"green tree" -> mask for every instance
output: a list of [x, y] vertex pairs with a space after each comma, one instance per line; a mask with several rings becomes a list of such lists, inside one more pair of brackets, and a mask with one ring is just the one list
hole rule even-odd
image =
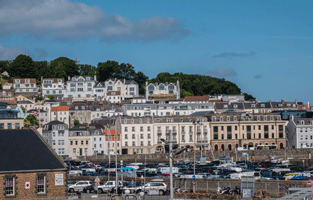
[[25, 113], [25, 109], [22, 105], [21, 108], [23, 112], [24, 113]]
[[54, 96], [53, 95], [49, 95], [47, 96], [49, 100], [54, 100]]
[[110, 78], [116, 78], [118, 77], [113, 77], [114, 71], [116, 71], [119, 65], [119, 63], [115, 61], [109, 61], [109, 60], [107, 61], [102, 63], [98, 63], [97, 70], [97, 76], [98, 74], [97, 80], [100, 81], [104, 81]]
[[249, 94], [245, 93], [243, 93], [244, 97], [246, 101], [253, 100], [257, 99], [253, 96]]
[[0, 73], [2, 73], [7, 70], [7, 68], [9, 65], [10, 61], [6, 60], [1, 60], [0, 63]]
[[78, 125], [79, 124], [80, 124], [79, 120], [75, 119], [74, 122], [74, 126]]
[[38, 101], [42, 101], [43, 99], [43, 97], [37, 97], [36, 100]]
[[33, 125], [38, 125], [39, 124], [37, 120], [36, 116], [32, 115], [34, 114], [29, 114], [24, 120], [24, 125], [28, 125], [26, 126]]
[[89, 76], [95, 77], [93, 76], [97, 75], [97, 68], [95, 66], [89, 65], [83, 64], [85, 65], [79, 65], [79, 69], [80, 75]]
[[52, 60], [48, 66], [49, 70], [51, 73], [50, 78], [51, 76], [54, 78], [62, 78], [67, 79], [68, 76], [72, 76], [79, 75], [79, 68], [76, 64], [75, 61], [65, 57], [59, 57], [58, 59]]
[[34, 61], [33, 61], [31, 57], [24, 55], [20, 54], [22, 55], [18, 55], [12, 63], [7, 67], [9, 75], [12, 77], [17, 78], [37, 78], [37, 72]]

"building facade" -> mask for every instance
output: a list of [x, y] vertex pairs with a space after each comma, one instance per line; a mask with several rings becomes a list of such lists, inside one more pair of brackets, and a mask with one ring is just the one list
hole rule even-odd
[[93, 97], [94, 93], [94, 89], [93, 89], [96, 84], [96, 76], [93, 77], [89, 76], [75, 76], [73, 77], [68, 77], [67, 85], [64, 86], [64, 97], [67, 98], [78, 98]]
[[180, 99], [180, 87], [178, 79], [176, 83], [152, 83], [148, 84], [148, 82], [146, 82], [146, 86], [145, 95], [146, 99], [150, 99], [148, 98], [152, 95], [158, 95], [171, 94], [175, 95], [176, 99]]
[[289, 122], [287, 126], [288, 137], [288, 141], [290, 146], [290, 148], [298, 148], [296, 149], [303, 148], [313, 148], [313, 118], [296, 118], [292, 115], [290, 115]]
[[38, 94], [38, 90], [39, 91], [36, 84], [36, 79], [34, 78], [14, 78], [13, 81], [13, 86], [16, 95], [21, 94], [25, 95], [30, 96]]
[[63, 99], [64, 78], [43, 78], [42, 76], [41, 81], [41, 85], [42, 97], [46, 98], [50, 95], [51, 95], [55, 98], [54, 99], [60, 100]]
[[52, 121], [43, 126], [42, 135], [45, 140], [54, 150], [59, 156], [68, 156], [69, 154], [69, 129], [68, 125], [60, 121]]

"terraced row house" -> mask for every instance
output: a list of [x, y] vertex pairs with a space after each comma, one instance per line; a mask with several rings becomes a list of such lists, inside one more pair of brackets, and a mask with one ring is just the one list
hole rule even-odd
[[121, 116], [117, 118], [118, 128], [121, 134], [122, 154], [131, 154], [135, 151], [138, 153], [151, 153], [164, 152], [164, 145], [160, 139], [170, 140], [170, 132], [172, 132], [174, 141], [178, 146], [183, 147], [189, 145], [194, 149], [198, 149], [202, 146], [215, 151], [220, 151], [233, 150], [237, 147], [255, 147], [264, 144], [277, 144], [279, 148], [286, 148], [286, 140], [285, 121], [281, 119], [281, 116], [276, 114], [261, 114], [238, 113], [234, 114], [213, 114], [205, 115], [150, 117], [139, 117]]

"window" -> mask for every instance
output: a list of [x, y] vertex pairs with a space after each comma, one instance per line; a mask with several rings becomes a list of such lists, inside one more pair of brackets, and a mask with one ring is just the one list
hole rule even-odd
[[147, 128], [147, 131], [151, 131], [151, 129], [149, 125]]
[[45, 188], [45, 176], [41, 175], [37, 176], [37, 194], [44, 194], [46, 193]]
[[143, 136], [143, 134], [140, 134], [140, 138], [143, 139], [144, 139]]
[[141, 125], [140, 130], [142, 133], [143, 131], [143, 127]]
[[126, 127], [124, 128], [125, 132], [128, 132], [128, 127]]
[[8, 123], [7, 126], [8, 129], [12, 129], [12, 123]]
[[88, 140], [86, 140], [86, 145], [88, 145]]
[[5, 180], [5, 196], [14, 196], [15, 194], [15, 184], [14, 177], [7, 177]]
[[20, 128], [20, 124], [19, 123], [15, 123], [15, 129], [19, 129]]
[[133, 146], [135, 146], [135, 142], [133, 140], [132, 145]]
[[84, 143], [83, 139], [81, 142], [81, 145], [85, 144]]
[[0, 123], [0, 129], [4, 129], [4, 123]]
[[125, 135], [125, 139], [128, 139], [128, 135], [126, 133]]
[[73, 145], [73, 141], [70, 141], [70, 145]]
[[55, 144], [55, 140], [54, 139], [52, 143], [53, 143], [54, 146]]
[[85, 153], [87, 156], [88, 152], [88, 148], [85, 148]]
[[128, 146], [128, 142], [125, 142], [125, 146]]
[[274, 130], [274, 125], [272, 125], [272, 130]]
[[235, 130], [237, 130], [237, 126], [235, 126]]
[[192, 139], [192, 135], [190, 135], [190, 141], [194, 140]]
[[135, 134], [132, 134], [132, 139], [135, 139]]
[[148, 139], [151, 139], [151, 135], [149, 133], [148, 135]]
[[75, 145], [78, 145], [78, 141], [75, 141]]
[[135, 127], [132, 127], [132, 132], [135, 132]]
[[143, 141], [141, 141], [141, 146], [145, 146], [143, 144]]

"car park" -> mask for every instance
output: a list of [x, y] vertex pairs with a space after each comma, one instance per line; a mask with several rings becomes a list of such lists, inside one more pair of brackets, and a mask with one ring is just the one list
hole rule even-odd
[[69, 186], [68, 187], [68, 191], [70, 192], [83, 191], [84, 188], [88, 186], [91, 186], [92, 184], [92, 182], [90, 181], [79, 181], [74, 184]]

